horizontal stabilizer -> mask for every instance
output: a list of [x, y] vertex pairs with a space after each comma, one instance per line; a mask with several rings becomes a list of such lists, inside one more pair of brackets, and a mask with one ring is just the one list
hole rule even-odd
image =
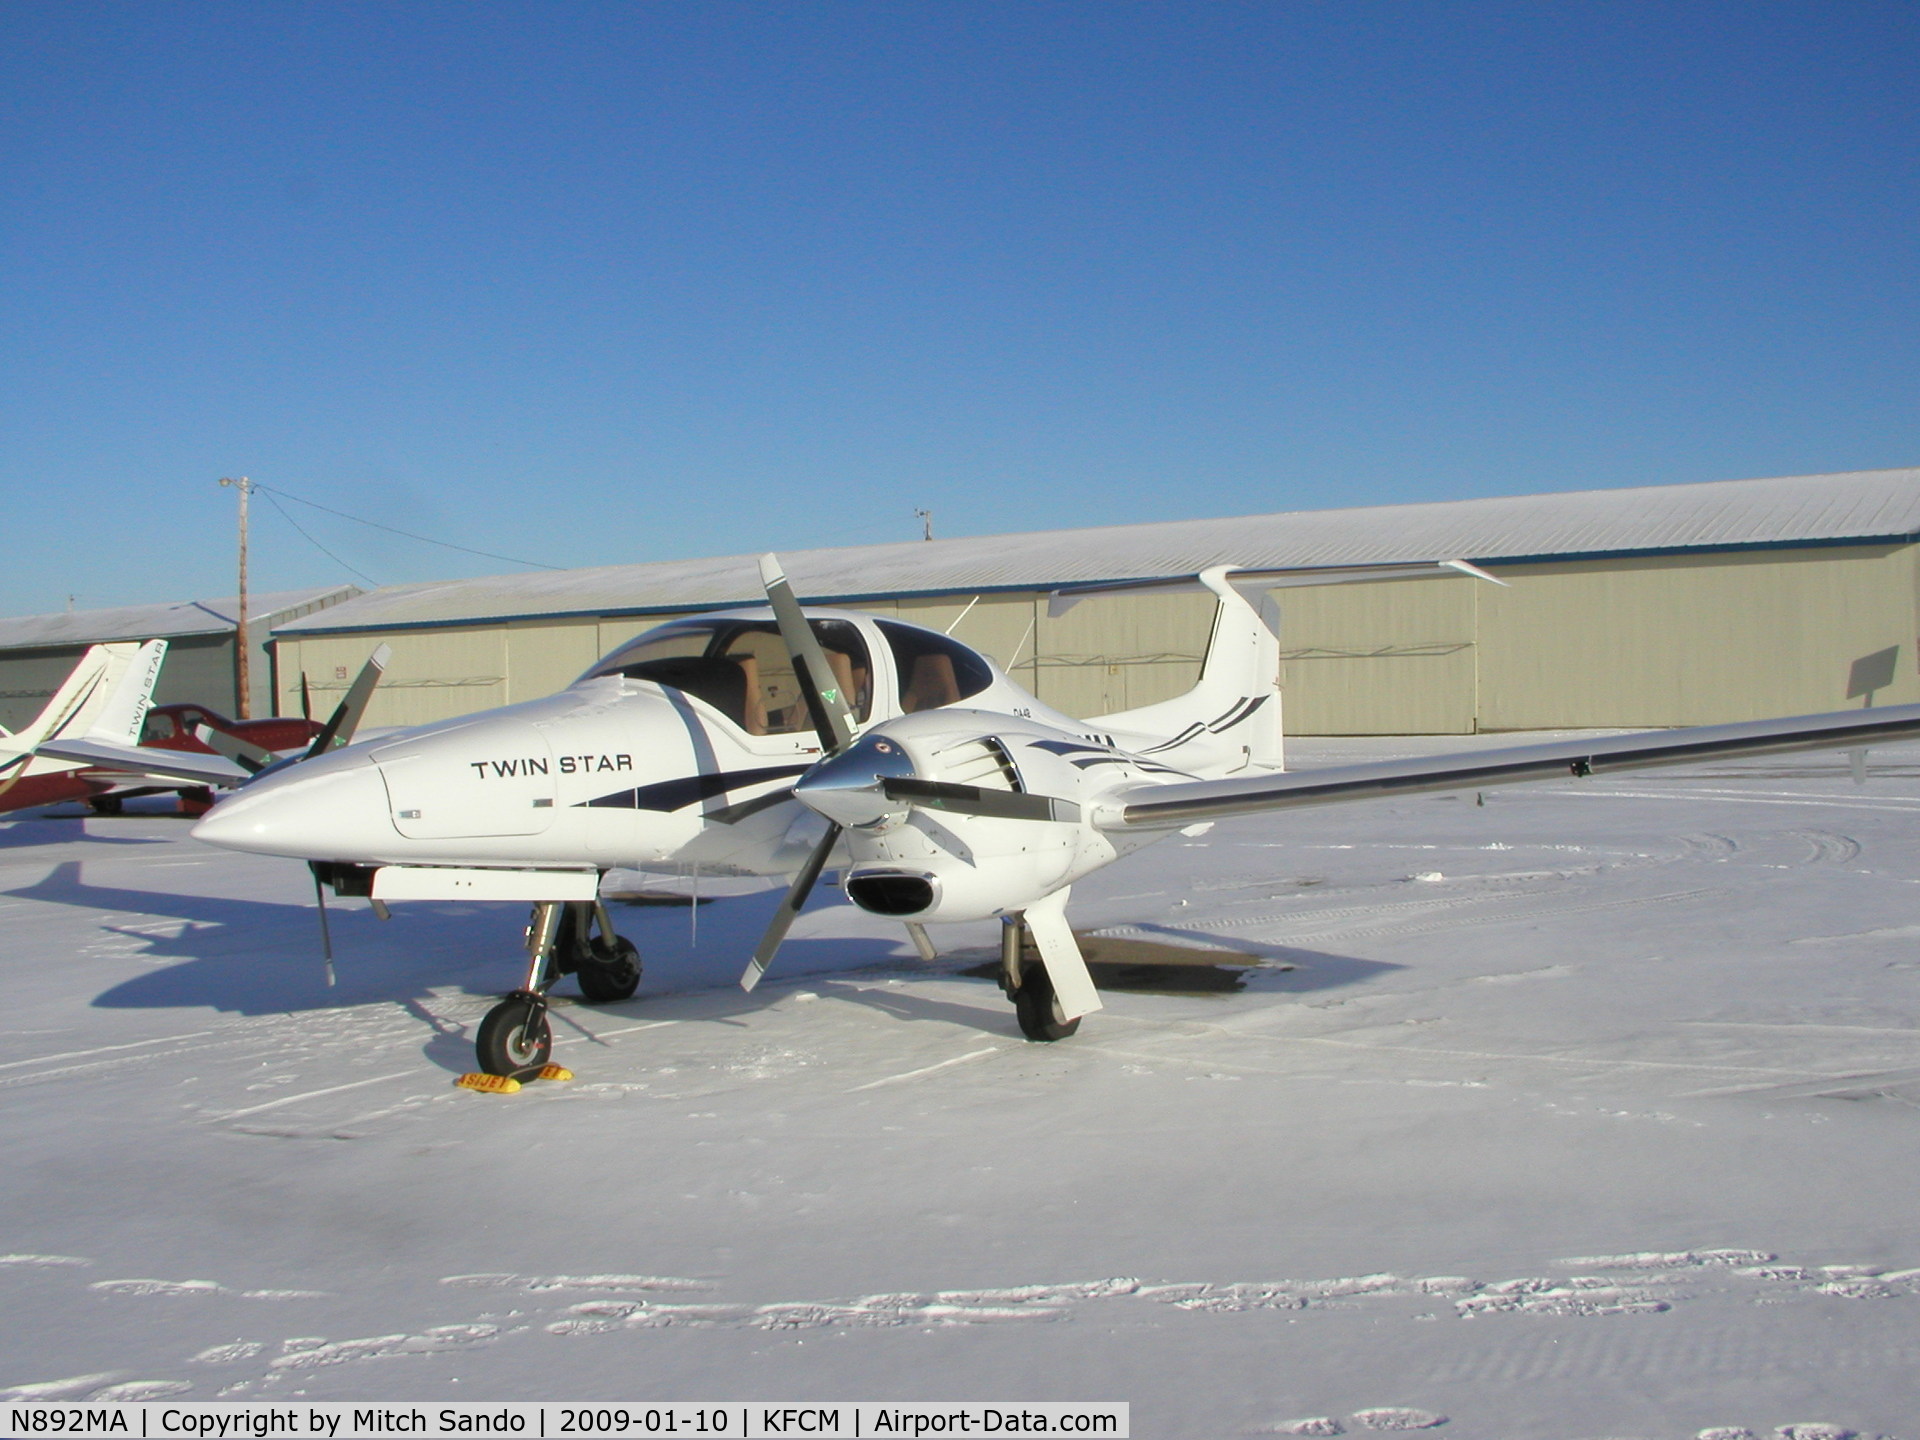
[[[1462, 559], [1448, 559], [1432, 561], [1392, 562], [1370, 565], [1275, 569], [1223, 568], [1227, 580], [1237, 589], [1257, 599], [1259, 593], [1273, 589], [1466, 575], [1506, 587], [1507, 583]], [[1211, 589], [1194, 573], [1063, 586], [1049, 593], [1049, 617], [1057, 618], [1083, 599], [1101, 595], [1144, 590], [1174, 593], [1201, 593]]]
[[1223, 779], [1136, 786], [1108, 799], [1094, 821], [1105, 828], [1162, 827], [1264, 811], [1388, 796], [1488, 788], [1506, 784], [1806, 750], [1853, 750], [1920, 738], [1920, 703], [1901, 706], [1585, 739]]

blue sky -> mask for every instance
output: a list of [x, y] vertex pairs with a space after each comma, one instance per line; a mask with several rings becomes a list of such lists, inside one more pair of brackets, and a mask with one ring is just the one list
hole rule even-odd
[[[1909, 4], [958, 3], [954, 4], [12, 3], [0, 12], [0, 474], [12, 542], [0, 578], [0, 615], [231, 593], [234, 474], [461, 545], [564, 566], [913, 538], [924, 506], [942, 535], [1920, 464], [1920, 7]], [[320, 542], [382, 584], [512, 569], [293, 508]], [[254, 584], [264, 589], [354, 578], [257, 503]]]

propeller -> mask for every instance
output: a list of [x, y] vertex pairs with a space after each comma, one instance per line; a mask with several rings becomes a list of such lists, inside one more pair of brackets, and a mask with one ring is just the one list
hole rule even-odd
[[[278, 759], [256, 745], [204, 726], [196, 732], [204, 743], [252, 772], [251, 779], [310, 760], [350, 744], [391, 655], [391, 647], [383, 643], [374, 650], [323, 727], [305, 753]], [[317, 912], [327, 985], [332, 988], [336, 981], [325, 895], [326, 882], [319, 862], [308, 862], [315, 886]], [[304, 717], [311, 719], [310, 695], [304, 673], [302, 677], [302, 705]]]
[[[820, 741], [821, 764], [828, 764], [852, 743], [852, 708], [810, 626], [777, 555], [761, 555], [760, 582], [780, 630], [780, 638], [793, 662], [793, 673]], [[742, 990], [751, 991], [760, 981], [811, 893], [841, 836], [840, 824], [828, 815], [828, 832], [810, 852], [762, 937], [738, 982]]]
[[[820, 743], [823, 757], [795, 782], [794, 795], [828, 822], [826, 832], [808, 856], [766, 929], [741, 979], [742, 989], [752, 991], [763, 977], [847, 827], [875, 825], [914, 806], [996, 818], [1049, 821], [1078, 820], [1080, 808], [1073, 802], [1040, 795], [920, 778], [903, 746], [880, 731], [855, 740], [849, 698], [842, 692], [776, 556], [767, 554], [760, 559], [761, 579]], [[923, 931], [913, 938], [924, 954], [928, 948]]]
[[907, 777], [883, 780], [881, 790], [889, 798], [931, 809], [941, 809], [956, 813], [1006, 819], [1077, 822], [1080, 817], [1080, 806], [1075, 802], [1033, 793], [985, 788], [956, 783]]
[[782, 640], [795, 664], [795, 674], [825, 756], [832, 757], [852, 742], [853, 726], [850, 698], [843, 694], [776, 556], [769, 554], [760, 558], [759, 567], [764, 589], [773, 610]]
[[1074, 802], [1034, 793], [920, 778], [904, 747], [881, 729], [862, 737], [841, 753], [819, 762], [797, 781], [794, 794], [811, 808], [842, 827], [875, 825], [892, 816], [904, 815], [910, 806], [995, 818], [1046, 821], [1077, 821], [1080, 807]]
[[336, 978], [325, 897], [325, 885], [319, 863], [309, 861], [309, 868], [312, 873], [315, 890], [317, 911], [327, 986], [332, 989], [336, 983]]
[[350, 743], [391, 655], [390, 646], [382, 644], [375, 649], [310, 747], [300, 759], [312, 759]]
[[257, 774], [277, 759], [273, 752], [244, 739], [206, 724], [195, 727], [195, 737], [213, 751], [233, 761], [251, 774]]
[[[849, 699], [841, 690], [776, 556], [768, 553], [759, 559], [760, 576], [783, 642], [794, 664], [796, 680], [821, 744], [823, 759], [814, 770], [829, 764], [852, 743], [853, 723]], [[816, 883], [842, 833], [843, 826], [829, 815], [826, 832], [807, 858], [762, 937], [739, 983], [750, 993], [760, 981]]]

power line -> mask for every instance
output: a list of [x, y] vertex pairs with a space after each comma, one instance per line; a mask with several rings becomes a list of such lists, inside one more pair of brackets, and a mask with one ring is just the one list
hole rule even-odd
[[563, 568], [538, 562], [475, 549], [427, 537], [342, 512], [284, 491], [254, 482], [254, 488], [360, 524], [427, 544], [515, 564], [550, 570], [558, 570]]
[[281, 504], [275, 493], [267, 487], [255, 484], [253, 488], [262, 492], [274, 507], [303, 538], [335, 562], [374, 588], [379, 588], [379, 583], [329, 550], [301, 526]]

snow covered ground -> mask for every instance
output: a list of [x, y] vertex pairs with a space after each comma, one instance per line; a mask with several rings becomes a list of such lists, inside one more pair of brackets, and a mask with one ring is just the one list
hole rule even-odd
[[[521, 907], [412, 905], [382, 925], [357, 901], [333, 909], [339, 986], [326, 988], [302, 868], [198, 847], [170, 815], [0, 820], [6, 1002], [0, 1058], [0, 1394], [352, 1399], [1128, 1399], [1143, 1438], [1410, 1430], [1482, 1440], [1798, 1433], [1920, 1436], [1920, 846], [1920, 750], [1881, 751], [1864, 790], [1829, 756], [1299, 812], [1175, 838], [1081, 885], [1070, 913], [1083, 932], [1238, 951], [1258, 969], [1137, 972], [1067, 1043], [1026, 1044], [992, 981], [967, 975], [994, 939], [988, 927], [935, 934], [956, 955], [923, 968], [898, 930], [824, 895], [753, 997], [732, 986], [773, 895], [700, 906], [641, 905], [618, 910], [649, 966], [635, 1001], [557, 1010], [558, 1058], [579, 1078], [494, 1098], [452, 1088], [489, 997], [517, 982]], [[1445, 741], [1301, 742], [1295, 762], [1446, 747]]]

